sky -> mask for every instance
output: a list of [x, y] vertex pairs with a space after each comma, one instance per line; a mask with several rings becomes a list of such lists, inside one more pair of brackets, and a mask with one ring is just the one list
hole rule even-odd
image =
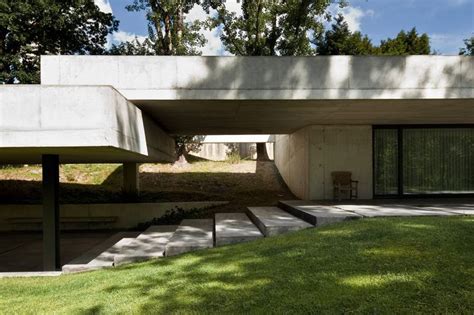
[[[474, 0], [349, 0], [350, 5], [342, 10], [334, 5], [328, 9], [333, 13], [343, 13], [352, 31], [359, 31], [368, 35], [372, 42], [378, 44], [383, 39], [395, 37], [400, 30], [410, 30], [415, 26], [419, 33], [427, 33], [431, 40], [431, 46], [437, 53], [445, 55], [457, 55], [460, 48], [464, 46], [463, 39], [474, 36]], [[117, 43], [135, 38], [144, 39], [147, 34], [147, 23], [144, 12], [129, 12], [124, 8], [134, 0], [94, 0], [101, 9], [106, 12], [112, 12], [120, 22], [119, 31], [110, 36], [109, 43]], [[219, 55], [226, 54], [219, 39], [218, 31], [203, 31], [208, 42], [202, 50], [203, 55]], [[187, 20], [204, 19], [206, 15], [199, 6], [195, 6], [188, 16]], [[236, 0], [227, 0], [228, 7], [238, 14], [240, 10]]]

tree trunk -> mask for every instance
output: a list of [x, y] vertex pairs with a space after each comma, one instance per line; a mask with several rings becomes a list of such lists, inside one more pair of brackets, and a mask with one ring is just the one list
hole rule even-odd
[[269, 161], [270, 159], [267, 152], [266, 147], [266, 143], [258, 143], [256, 144], [257, 154], [257, 161]]

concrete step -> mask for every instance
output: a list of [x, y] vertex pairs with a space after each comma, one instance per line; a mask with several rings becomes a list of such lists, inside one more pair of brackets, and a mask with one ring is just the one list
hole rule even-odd
[[127, 245], [123, 246], [118, 254], [114, 256], [114, 266], [118, 266], [123, 264], [144, 261], [159, 258], [164, 256], [166, 245], [169, 241], [178, 227], [177, 225], [163, 225], [159, 226], [152, 226], [142, 233], [135, 239]]
[[298, 218], [293, 216], [288, 213], [277, 207], [248, 207], [248, 214], [250, 218], [253, 222], [262, 232], [266, 237], [276, 235], [307, 228], [312, 227], [312, 225]]
[[62, 267], [62, 271], [65, 273], [77, 272], [98, 269], [106, 267], [113, 267], [114, 256], [120, 252], [121, 248], [134, 240], [138, 236], [139, 232], [119, 232], [92, 248], [82, 255], [76, 258]]
[[309, 223], [318, 227], [342, 221], [361, 218], [362, 216], [358, 214], [340, 209], [332, 206], [316, 204], [316, 203], [310, 201], [294, 200], [288, 201], [279, 201], [279, 207], [291, 214]]
[[165, 250], [165, 256], [172, 256], [192, 251], [213, 247], [213, 219], [184, 219], [167, 244]]
[[216, 246], [220, 246], [230, 244], [251, 241], [263, 237], [263, 235], [260, 231], [251, 221], [245, 213], [217, 213], [215, 216], [215, 238]]

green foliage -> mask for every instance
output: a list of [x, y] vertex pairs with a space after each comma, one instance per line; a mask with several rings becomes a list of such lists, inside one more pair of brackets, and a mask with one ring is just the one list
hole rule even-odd
[[101, 12], [92, 0], [0, 0], [0, 83], [39, 83], [39, 55], [56, 54], [99, 54], [103, 53], [108, 34], [117, 29], [118, 23], [111, 14]]
[[350, 31], [348, 24], [342, 15], [339, 15], [334, 18], [335, 23], [332, 24], [331, 29], [320, 35], [314, 42], [316, 46], [317, 54], [322, 55], [415, 55], [430, 54], [431, 49], [428, 36], [426, 33], [419, 35], [414, 27], [410, 32], [401, 31], [394, 39], [389, 38], [381, 41], [380, 46], [373, 45], [367, 35], [362, 35], [359, 31], [354, 32]]
[[[312, 40], [325, 29], [321, 20], [330, 18], [326, 8], [334, 1], [328, 0], [301, 0], [242, 0], [242, 6], [243, 16], [238, 16], [227, 9], [225, 1], [215, 1], [210, 5], [218, 11], [217, 15], [209, 19], [208, 28], [222, 27], [223, 32], [220, 37], [227, 51], [235, 55], [250, 56], [269, 56], [280, 55], [284, 56], [305, 55], [313, 55], [315, 51], [311, 44]], [[345, 1], [337, 1], [341, 6], [345, 5]]]
[[[148, 22], [149, 41], [146, 45], [152, 48], [157, 55], [200, 55], [199, 48], [204, 46], [206, 41], [203, 35], [199, 32], [202, 27], [202, 23], [198, 21], [190, 22], [185, 22], [185, 16], [192, 8], [195, 4], [199, 4], [201, 0], [133, 0], [133, 3], [127, 6], [128, 11], [145, 11]], [[144, 52], [140, 48], [138, 52]]]
[[350, 30], [347, 22], [345, 21], [343, 16], [340, 14], [334, 18], [335, 22], [331, 27], [331, 29], [326, 31], [325, 34], [316, 39], [315, 43], [318, 56], [319, 55], [371, 55], [375, 54], [377, 50], [372, 44], [370, 39], [366, 35], [362, 35], [359, 31], [352, 33]]
[[214, 214], [209, 210], [214, 207], [198, 208], [188, 209], [186, 210], [177, 206], [173, 209], [169, 210], [162, 216], [158, 218], [154, 218], [147, 222], [138, 224], [136, 229], [142, 231], [153, 225], [175, 225], [180, 224], [183, 219], [193, 219], [212, 218]]
[[175, 146], [176, 156], [179, 157], [183, 155], [185, 155], [191, 152], [198, 152], [200, 148], [202, 145], [202, 141], [204, 140], [204, 136], [186, 135], [176, 135], [174, 136], [175, 142]]
[[465, 47], [460, 49], [459, 55], [463, 55], [474, 56], [474, 36], [470, 37], [472, 38], [466, 39], [464, 41]]
[[126, 314], [395, 314], [471, 314], [474, 307], [473, 291], [474, 277], [473, 260], [474, 222], [471, 216], [460, 217], [370, 218], [342, 223], [236, 245], [220, 247], [123, 267], [58, 277], [16, 278], [0, 279], [0, 313], [17, 314], [43, 313], [68, 314]]
[[379, 48], [380, 50], [379, 54], [388, 55], [426, 55], [430, 54], [431, 50], [429, 38], [426, 33], [420, 35], [414, 27], [410, 32], [400, 31], [398, 35], [393, 39], [389, 38], [386, 40], [382, 40]]
[[112, 46], [108, 51], [107, 54], [112, 55], [156, 55], [156, 51], [154, 50], [154, 46], [150, 39], [146, 39], [141, 43], [136, 37], [134, 40], [120, 43], [118, 45], [114, 44]]

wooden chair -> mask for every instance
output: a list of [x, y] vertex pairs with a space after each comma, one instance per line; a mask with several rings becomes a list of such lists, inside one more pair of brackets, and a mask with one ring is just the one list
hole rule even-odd
[[344, 193], [349, 192], [349, 199], [358, 199], [358, 181], [352, 180], [352, 176], [351, 172], [343, 171], [337, 171], [331, 173], [333, 182], [333, 187], [334, 199], [339, 201], [343, 198], [340, 196]]

